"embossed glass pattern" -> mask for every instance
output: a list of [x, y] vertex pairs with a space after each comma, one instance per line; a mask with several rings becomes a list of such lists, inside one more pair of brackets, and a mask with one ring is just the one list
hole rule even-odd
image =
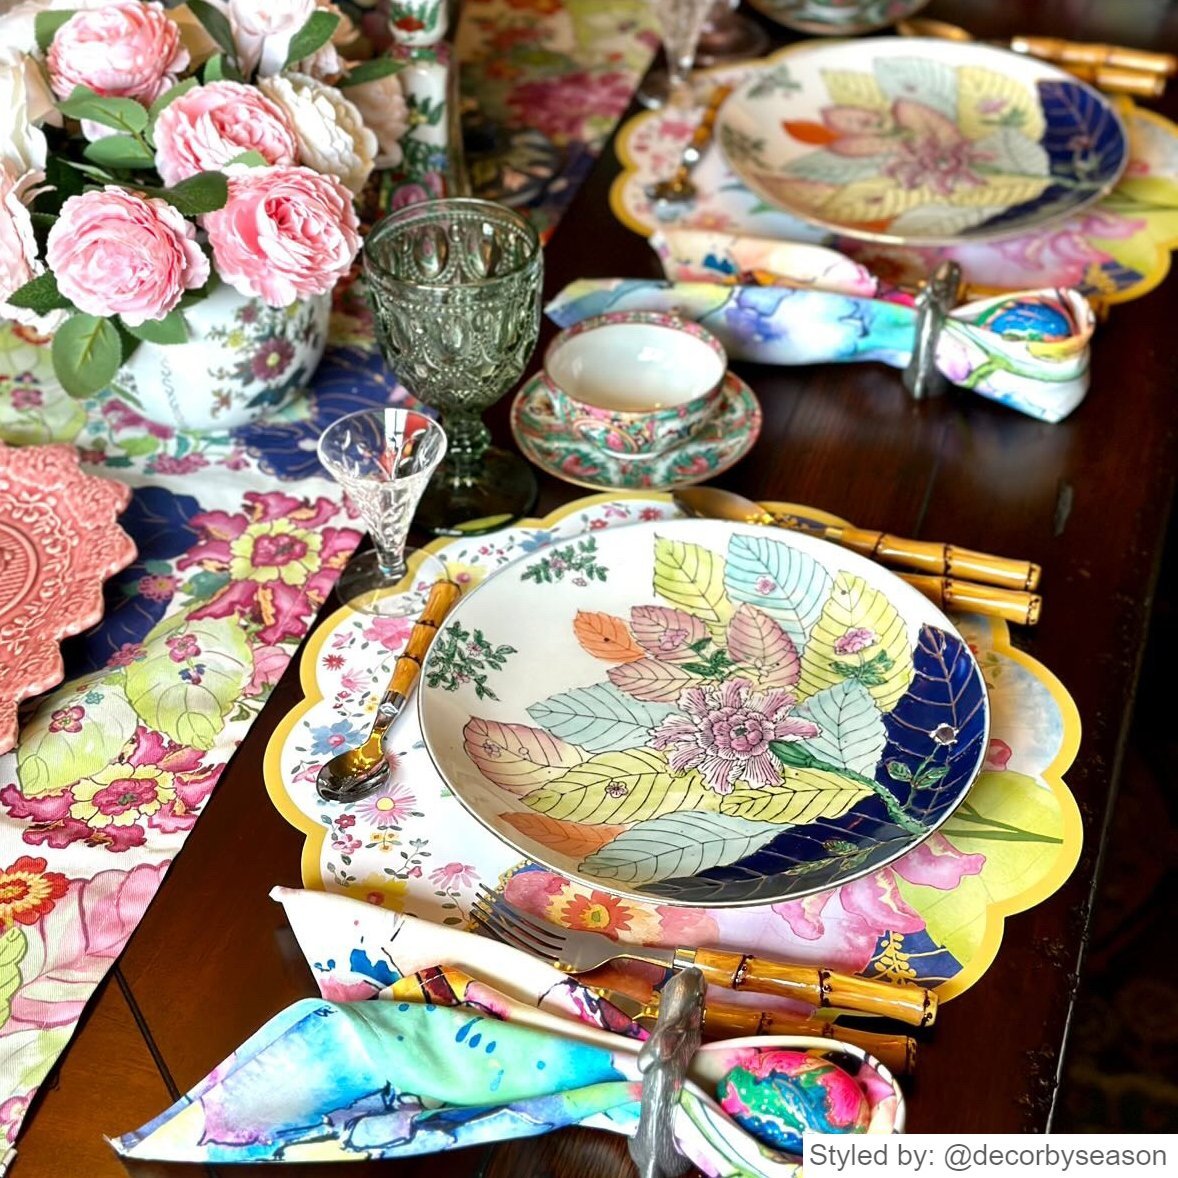
[[534, 349], [539, 330], [542, 265], [541, 245], [532, 226], [519, 213], [491, 202], [469, 199], [446, 199], [410, 206], [379, 222], [366, 241], [364, 267], [383, 354], [400, 381], [420, 402], [440, 410], [449, 444], [449, 454], [422, 499], [417, 521], [433, 532], [470, 534], [500, 526], [528, 512], [537, 488], [531, 469], [516, 455], [490, 447], [490, 434], [480, 415], [519, 381]]
[[399, 616], [419, 613], [431, 584], [446, 575], [443, 563], [428, 552], [406, 549], [406, 540], [415, 510], [429, 479], [447, 452], [447, 437], [439, 424], [424, 414], [413, 410], [387, 408], [361, 411], [339, 419], [326, 429], [318, 442], [321, 463], [341, 485], [369, 528], [375, 548], [352, 559], [340, 580], [337, 591], [344, 601], [363, 612]]

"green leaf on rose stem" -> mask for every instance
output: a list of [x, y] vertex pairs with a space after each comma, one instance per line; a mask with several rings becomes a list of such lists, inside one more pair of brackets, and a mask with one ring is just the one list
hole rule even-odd
[[140, 342], [119, 319], [111, 319], [118, 333], [121, 352], [121, 364], [125, 364], [130, 358], [138, 347]]
[[58, 109], [67, 117], [95, 122], [129, 133], [143, 132], [146, 128], [148, 119], [147, 110], [133, 99], [101, 96], [84, 86], [76, 86], [68, 99], [57, 102]]
[[208, 171], [192, 176], [169, 188], [152, 188], [144, 190], [150, 195], [164, 199], [185, 216], [197, 216], [223, 208], [228, 196], [228, 184], [226, 176], [218, 171]]
[[225, 166], [238, 165], [251, 167], [268, 166], [269, 163], [261, 153], [255, 150], [250, 150], [240, 154], [229, 160]]
[[301, 28], [291, 39], [285, 66], [288, 68], [309, 57], [330, 40], [340, 22], [340, 16], [322, 9], [316, 9]]
[[122, 362], [122, 348], [118, 330], [110, 320], [88, 314], [78, 313], [67, 319], [55, 332], [52, 345], [52, 357], [55, 374], [67, 393], [75, 397], [86, 397], [108, 386]]
[[98, 165], [118, 169], [134, 169], [154, 166], [154, 155], [141, 140], [127, 135], [115, 135], [96, 140], [87, 145], [83, 153], [86, 159]]
[[165, 345], [183, 344], [188, 341], [188, 331], [182, 314], [178, 309], [174, 309], [161, 319], [147, 320], [138, 325], [122, 324], [129, 333], [143, 341]]
[[34, 22], [34, 32], [37, 46], [42, 55], [47, 52], [58, 29], [76, 14], [73, 10], [40, 11], [36, 16]]
[[233, 61], [228, 59], [222, 54], [216, 54], [205, 63], [202, 76], [205, 84], [215, 81], [223, 80], [236, 81], [240, 82], [244, 81], [242, 74]]
[[164, 109], [174, 101], [197, 85], [197, 78], [191, 76], [162, 93], [148, 109], [149, 122], [153, 123]]
[[[69, 161], [67, 166], [103, 184], [117, 184], [116, 178], [108, 171], [95, 165], [91, 165], [77, 161]], [[81, 191], [85, 189], [85, 182], [83, 182]]]
[[379, 57], [352, 65], [348, 74], [334, 84], [340, 89], [365, 84], [400, 72], [405, 68], [405, 64], [386, 57]]
[[30, 310], [38, 314], [45, 314], [50, 311], [72, 307], [72, 303], [59, 292], [55, 276], [47, 271], [26, 283], [11, 294], [7, 300], [12, 306]]
[[188, 0], [188, 8], [212, 39], [229, 59], [236, 61], [236, 47], [230, 23], [224, 13], [206, 0]]

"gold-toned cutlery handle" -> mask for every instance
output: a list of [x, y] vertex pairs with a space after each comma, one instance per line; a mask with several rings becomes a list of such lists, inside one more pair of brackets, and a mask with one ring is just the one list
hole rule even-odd
[[389, 691], [407, 697], [421, 669], [422, 662], [442, 622], [461, 594], [459, 586], [451, 580], [440, 580], [431, 587], [425, 606], [411, 633], [405, 648], [395, 663]]
[[1041, 619], [1042, 599], [1039, 595], [951, 578], [907, 573], [896, 573], [900, 578], [915, 588], [943, 609], [977, 613], [996, 617], [1021, 625], [1035, 625]]
[[1064, 65], [1084, 65], [1096, 67], [1104, 66], [1171, 77], [1178, 73], [1178, 58], [1173, 54], [1099, 43], [1077, 42], [1057, 38], [1038, 36], [1014, 36], [1009, 44], [1014, 51]]
[[867, 1051], [896, 1074], [911, 1074], [915, 1068], [917, 1042], [910, 1037], [862, 1031], [840, 1027], [822, 1020], [795, 1017], [733, 1004], [707, 1002], [704, 1011], [703, 1033], [706, 1039], [733, 1038], [752, 1035], [799, 1035], [821, 1037], [853, 1044]]
[[880, 562], [930, 574], [961, 578], [979, 583], [1021, 590], [1032, 590], [1037, 587], [1041, 574], [1040, 566], [1031, 562], [979, 552], [946, 543], [912, 540], [882, 532], [843, 526], [830, 537], [843, 545]]
[[845, 975], [821, 968], [793, 965], [730, 951], [710, 949], [676, 951], [676, 964], [695, 965], [711, 985], [792, 999], [814, 1006], [845, 1009], [867, 1014], [889, 1017], [916, 1026], [932, 1025], [936, 1015], [937, 999], [935, 993], [913, 985], [887, 983]]

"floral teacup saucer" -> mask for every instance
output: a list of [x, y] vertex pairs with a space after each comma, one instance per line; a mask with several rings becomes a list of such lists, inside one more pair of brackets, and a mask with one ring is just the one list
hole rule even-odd
[[523, 454], [545, 472], [570, 483], [592, 489], [637, 489], [670, 490], [714, 478], [745, 456], [758, 438], [762, 422], [761, 408], [751, 388], [735, 374], [727, 372], [716, 413], [695, 436], [660, 454], [617, 455], [590, 444], [574, 434], [569, 422], [557, 413], [542, 377], [534, 377], [523, 386], [512, 404], [511, 421], [512, 432]]

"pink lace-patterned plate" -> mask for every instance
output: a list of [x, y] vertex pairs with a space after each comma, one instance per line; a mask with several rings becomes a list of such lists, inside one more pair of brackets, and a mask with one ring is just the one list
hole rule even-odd
[[65, 675], [58, 642], [95, 624], [103, 614], [102, 582], [136, 558], [136, 546], [115, 520], [130, 500], [130, 488], [120, 483], [86, 474], [80, 469], [77, 449], [70, 445], [0, 446], [0, 753], [10, 750], [17, 740], [17, 703], [58, 684]]

